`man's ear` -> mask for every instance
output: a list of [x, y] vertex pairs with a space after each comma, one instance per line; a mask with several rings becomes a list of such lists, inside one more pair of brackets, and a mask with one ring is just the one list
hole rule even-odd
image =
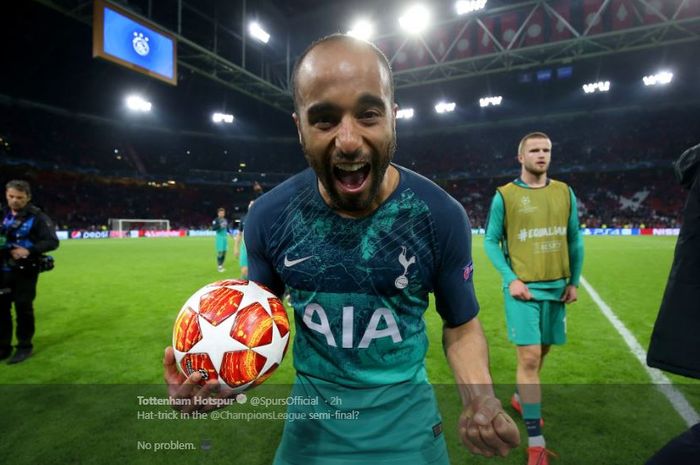
[[300, 144], [304, 145], [303, 144], [303, 141], [301, 131], [301, 123], [300, 118], [297, 114], [296, 112], [292, 112], [292, 117], [294, 121], [297, 128], [298, 136]]

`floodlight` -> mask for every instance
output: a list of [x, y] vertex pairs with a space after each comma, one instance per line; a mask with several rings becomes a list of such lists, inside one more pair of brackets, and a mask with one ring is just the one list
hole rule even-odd
[[397, 111], [396, 119], [411, 119], [414, 115], [414, 109], [410, 108], [405, 108], [407, 109], [401, 109]]
[[501, 104], [502, 100], [502, 96], [495, 96], [491, 97], [484, 97], [479, 99], [479, 103], [482, 108], [490, 106], [497, 106]]
[[249, 24], [249, 32], [253, 38], [263, 43], [267, 44], [270, 38], [270, 34], [263, 29], [258, 22], [254, 21]]
[[427, 28], [430, 17], [430, 12], [424, 5], [414, 5], [407, 10], [399, 19], [399, 23], [401, 27], [408, 32], [418, 34]]
[[441, 102], [437, 104], [434, 106], [436, 112], [440, 114], [445, 113], [453, 112], [456, 108], [456, 104], [453, 102], [445, 103], [447, 102]]
[[590, 94], [598, 92], [608, 92], [610, 88], [610, 81], [600, 81], [598, 82], [583, 84], [582, 88], [586, 94]]
[[233, 123], [234, 119], [233, 115], [217, 112], [216, 112], [212, 114], [212, 120], [213, 122], [218, 124], [225, 123], [229, 124]]
[[455, 3], [455, 7], [458, 15], [468, 14], [469, 13], [480, 10], [485, 8], [487, 0], [460, 0]]
[[125, 99], [126, 107], [133, 111], [144, 112], [149, 112], [152, 108], [152, 104], [138, 95], [130, 95]]
[[372, 37], [374, 32], [374, 28], [373, 24], [366, 20], [362, 19], [355, 22], [352, 27], [347, 33], [347, 35], [360, 39], [368, 41]]
[[671, 82], [673, 78], [673, 73], [667, 72], [663, 72], [659, 73], [657, 78], [659, 83], [662, 84], [667, 84]]
[[644, 76], [643, 81], [645, 86], [664, 85], [668, 84], [672, 81], [674, 74], [668, 71], [663, 71], [653, 75]]

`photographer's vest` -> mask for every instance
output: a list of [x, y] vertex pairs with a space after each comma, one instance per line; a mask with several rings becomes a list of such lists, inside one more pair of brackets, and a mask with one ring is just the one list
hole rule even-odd
[[14, 246], [20, 246], [28, 249], [33, 246], [33, 242], [29, 238], [30, 231], [35, 222], [35, 216], [30, 214], [26, 216], [16, 216], [9, 212], [4, 218], [2, 224], [2, 233], [0, 239], [0, 267], [3, 272], [10, 271], [10, 262], [8, 249]]
[[550, 180], [547, 186], [533, 189], [520, 186], [512, 182], [498, 188], [504, 202], [504, 228], [510, 264], [515, 274], [524, 282], [550, 281], [570, 277], [569, 258], [567, 232], [571, 206], [570, 190], [564, 182]]
[[30, 214], [22, 217], [14, 216], [10, 211], [3, 220], [3, 228], [7, 234], [6, 239], [8, 243], [28, 249], [33, 246], [33, 242], [29, 238], [30, 231], [34, 224], [35, 216]]

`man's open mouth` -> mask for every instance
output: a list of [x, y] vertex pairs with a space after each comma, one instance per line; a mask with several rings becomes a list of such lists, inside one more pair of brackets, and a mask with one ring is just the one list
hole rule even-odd
[[368, 178], [371, 170], [371, 165], [368, 163], [338, 163], [333, 168], [333, 173], [335, 178], [345, 191], [357, 191], [361, 189]]

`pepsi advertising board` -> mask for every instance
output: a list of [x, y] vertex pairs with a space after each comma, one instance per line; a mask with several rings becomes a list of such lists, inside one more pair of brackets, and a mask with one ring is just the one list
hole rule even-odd
[[176, 40], [173, 36], [160, 30], [154, 25], [102, 0], [96, 0], [94, 5], [93, 44], [93, 56], [103, 58], [134, 70], [157, 78], [173, 85], [177, 85], [176, 58]]

